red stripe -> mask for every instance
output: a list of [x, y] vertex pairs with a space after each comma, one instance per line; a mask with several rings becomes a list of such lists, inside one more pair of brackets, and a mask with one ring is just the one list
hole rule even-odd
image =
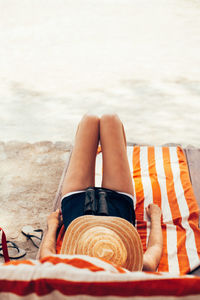
[[135, 185], [136, 203], [135, 213], [137, 222], [136, 227], [140, 235], [141, 241], [142, 241], [143, 251], [144, 253], [146, 250], [147, 228], [146, 220], [145, 222], [144, 220], [144, 193], [141, 175], [140, 155], [140, 147], [136, 146], [133, 150], [133, 177]]
[[44, 296], [54, 291], [57, 291], [64, 295], [69, 296], [86, 295], [98, 297], [113, 295], [112, 296], [128, 297], [133, 296], [141, 296], [145, 297], [152, 296], [177, 296], [200, 295], [200, 277], [193, 277], [191, 278], [167, 279], [158, 279], [139, 281], [140, 280], [124, 282], [77, 282], [59, 279], [40, 279], [28, 281], [22, 281], [0, 280], [0, 288], [1, 292], [15, 294], [19, 296], [25, 296], [34, 293], [39, 296]]
[[17, 261], [18, 260], [14, 260], [12, 261], [11, 261], [4, 263], [5, 266], [10, 265], [15, 265], [16, 266], [25, 264], [26, 265], [34, 265], [32, 266], [37, 265], [35, 264], [31, 261], [27, 260], [23, 260]]
[[101, 267], [99, 267], [85, 260], [77, 258], [70, 259], [66, 258], [61, 258], [57, 256], [48, 256], [40, 260], [41, 262], [42, 263], [49, 262], [55, 265], [61, 263], [71, 265], [77, 268], [82, 269], [88, 269], [93, 272], [104, 271], [105, 269]]
[[5, 262], [9, 262], [10, 260], [9, 258], [7, 245], [6, 236], [2, 228], [0, 226], [0, 230], [2, 231], [2, 246], [3, 254]]
[[[106, 269], [93, 264], [83, 259], [75, 258], [64, 258], [56, 256], [49, 256], [40, 260], [41, 262], [42, 263], [49, 262], [55, 265], [61, 263], [68, 264], [66, 265], [71, 265], [77, 268], [83, 269], [87, 269], [93, 272], [103, 271], [107, 270]], [[114, 268], [120, 273], [126, 273], [126, 271], [122, 268], [119, 266], [117, 266], [106, 260], [101, 258], [98, 258], [98, 259], [103, 261], [107, 264], [111, 265]]]

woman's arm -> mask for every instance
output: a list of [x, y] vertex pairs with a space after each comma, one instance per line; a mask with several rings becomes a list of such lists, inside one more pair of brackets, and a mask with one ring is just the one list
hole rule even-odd
[[143, 262], [143, 270], [146, 271], [156, 271], [161, 258], [163, 247], [163, 241], [161, 223], [161, 212], [160, 208], [156, 205], [154, 204], [150, 204], [146, 209], [147, 214], [151, 220], [151, 229], [146, 252], [144, 253]]
[[39, 258], [41, 259], [47, 256], [54, 254], [56, 254], [56, 237], [57, 229], [60, 224], [61, 220], [61, 217], [59, 209], [55, 210], [57, 211], [51, 213], [48, 217], [47, 222], [47, 231], [43, 239], [40, 251], [40, 255]]

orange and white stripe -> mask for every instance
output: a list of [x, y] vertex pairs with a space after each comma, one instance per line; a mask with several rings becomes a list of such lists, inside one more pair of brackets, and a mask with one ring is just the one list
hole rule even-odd
[[188, 276], [179, 276], [168, 273], [160, 273], [128, 272], [122, 273], [116, 269], [113, 273], [113, 268], [109, 263], [103, 262], [99, 259], [86, 256], [57, 255], [48, 257], [40, 261], [20, 261], [17, 265], [12, 262], [0, 265], [0, 299], [10, 299], [14, 300], [25, 299], [36, 299], [40, 300], [51, 299], [69, 299], [73, 300], [80, 299], [131, 299], [141, 299], [145, 298], [158, 299], [177, 299], [182, 300], [190, 299], [195, 300], [199, 299], [200, 293], [200, 277]]
[[[149, 203], [156, 203], [162, 208], [163, 220], [162, 226], [164, 243], [163, 255], [158, 270], [183, 274], [192, 270], [199, 265], [200, 249], [200, 232], [198, 228], [198, 207], [193, 192], [188, 173], [186, 160], [183, 152], [180, 147], [141, 147], [137, 146], [133, 148], [133, 155], [132, 164], [136, 203], [135, 208], [137, 222], [136, 227], [140, 234], [143, 243], [144, 251], [148, 241], [150, 224], [146, 216], [145, 209]], [[129, 149], [128, 156], [132, 152]]]

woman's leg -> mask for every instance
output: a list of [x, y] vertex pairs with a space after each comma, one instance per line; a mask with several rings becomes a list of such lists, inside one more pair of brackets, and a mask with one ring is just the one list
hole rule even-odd
[[99, 129], [100, 121], [98, 117], [96, 116], [85, 115], [79, 124], [78, 129], [76, 134], [75, 143], [67, 172], [65, 177], [62, 192], [63, 197], [67, 193], [75, 191], [84, 189], [90, 186], [94, 186], [95, 182], [95, 165], [97, 149], [99, 141]]
[[117, 115], [103, 115], [100, 121], [100, 141], [102, 149], [103, 161], [103, 172], [102, 187], [128, 193], [133, 195], [133, 185], [127, 156], [126, 141], [124, 129], [122, 123]]

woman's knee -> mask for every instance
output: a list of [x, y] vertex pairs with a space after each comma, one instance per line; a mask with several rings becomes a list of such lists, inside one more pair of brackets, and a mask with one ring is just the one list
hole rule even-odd
[[79, 125], [84, 124], [88, 126], [99, 126], [100, 120], [100, 118], [96, 115], [89, 114], [85, 114], [82, 118], [79, 124]]
[[101, 117], [100, 121], [100, 125], [103, 126], [110, 127], [112, 128], [116, 126], [122, 125], [122, 123], [118, 115], [116, 114], [105, 114]]

